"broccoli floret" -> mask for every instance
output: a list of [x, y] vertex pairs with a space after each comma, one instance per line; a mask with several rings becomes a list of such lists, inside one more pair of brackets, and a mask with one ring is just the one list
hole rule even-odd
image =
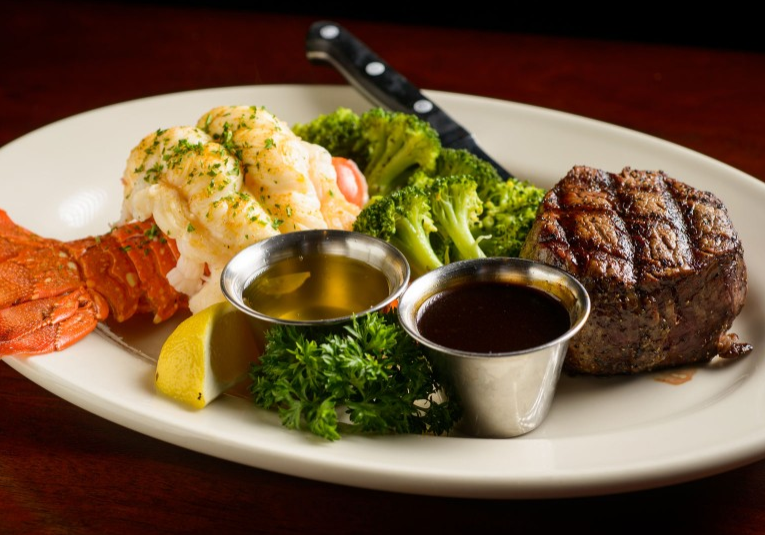
[[323, 146], [334, 156], [343, 157], [354, 160], [366, 178], [370, 195], [385, 195], [405, 186], [412, 173], [419, 169], [432, 174], [441, 149], [441, 143], [437, 132], [428, 122], [412, 114], [388, 111], [376, 106], [359, 115], [347, 108], [339, 108], [333, 113], [320, 116], [308, 123], [293, 125], [292, 130], [305, 141]]
[[480, 198], [482, 192], [488, 187], [491, 187], [498, 182], [503, 182], [503, 180], [494, 166], [485, 160], [464, 149], [460, 149], [444, 148], [439, 155], [434, 175], [438, 176], [469, 175], [477, 184], [477, 189]]
[[367, 234], [387, 241], [400, 250], [408, 260], [413, 279], [444, 264], [433, 249], [430, 240], [430, 235], [437, 230], [433, 222], [428, 197], [423, 191], [413, 187], [406, 187], [388, 195], [373, 197], [359, 214], [354, 223], [353, 230]]
[[299, 123], [292, 125], [292, 131], [305, 141], [322, 146], [332, 155], [352, 159], [362, 169], [367, 163], [367, 143], [361, 132], [361, 123], [359, 115], [349, 108], [341, 107], [329, 114], [321, 115], [308, 123]]
[[473, 223], [471, 227], [481, 249], [488, 256], [518, 256], [521, 246], [532, 225], [537, 209], [546, 191], [529, 183], [511, 177], [505, 182], [492, 165], [464, 149], [442, 148], [434, 170], [429, 173], [418, 171], [410, 177], [409, 183], [421, 188], [427, 188], [438, 177], [453, 175], [467, 175], [477, 183], [476, 191], [483, 204], [483, 210], [478, 219], [478, 224]]
[[385, 195], [405, 186], [411, 174], [418, 169], [429, 173], [433, 170], [441, 148], [440, 137], [429, 123], [412, 114], [387, 111], [381, 108], [372, 108], [360, 116], [360, 130], [368, 145], [368, 163], [363, 166], [363, 172], [366, 177], [371, 195]]
[[478, 224], [480, 216], [483, 210], [483, 203], [476, 192], [477, 184], [469, 175], [452, 176], [435, 178], [428, 184], [427, 191], [429, 195], [434, 222], [441, 236], [457, 250], [460, 259], [464, 260], [485, 257], [484, 253], [473, 234], [473, 230]]
[[[438, 135], [430, 125], [414, 115], [373, 108], [359, 115], [347, 108], [338, 108], [334, 113], [320, 116], [308, 123], [293, 125], [292, 130], [305, 140], [323, 146], [333, 155], [353, 159], [365, 175], [372, 198], [386, 196], [407, 186], [432, 196], [436, 183], [460, 177], [474, 183], [463, 211], [456, 210], [457, 202], [445, 205], [431, 198], [426, 212], [429, 223], [419, 225], [421, 233], [428, 227], [429, 240], [418, 239], [425, 248], [405, 246], [398, 237], [394, 239], [413, 265], [424, 273], [438, 264], [448, 263], [453, 260], [491, 256], [517, 256], [533, 221], [545, 190], [514, 178], [504, 181], [492, 165], [467, 150], [442, 147]], [[391, 211], [384, 217], [377, 216], [392, 230], [385, 231], [395, 237], [397, 225], [389, 221], [401, 221], [402, 199], [396, 199], [392, 206], [374, 208], [380, 213]], [[358, 227], [367, 226], [367, 234], [378, 235], [385, 227], [379, 222], [372, 224], [366, 221], [372, 214], [361, 212]], [[409, 220], [414, 221], [420, 212], [414, 211]], [[471, 229], [472, 239], [465, 233], [465, 228]], [[477, 194], [478, 202], [471, 196]], [[402, 236], [412, 229], [402, 231]]]
[[429, 172], [419, 170], [410, 177], [409, 183], [421, 187], [425, 187], [431, 178], [438, 177], [460, 175], [469, 175], [477, 184], [478, 195], [483, 198], [482, 192], [494, 184], [503, 180], [493, 165], [465, 149], [457, 149], [446, 147], [442, 147], [433, 170]]
[[545, 190], [527, 182], [511, 178], [507, 181], [500, 181], [485, 189], [483, 200], [484, 204], [484, 210], [480, 217], [480, 226], [473, 232], [479, 236], [478, 243], [487, 256], [518, 256], [524, 241], [533, 224], [538, 208], [544, 198]]

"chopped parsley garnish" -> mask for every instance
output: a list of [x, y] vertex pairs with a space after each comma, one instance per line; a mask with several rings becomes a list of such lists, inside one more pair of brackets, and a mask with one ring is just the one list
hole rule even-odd
[[160, 230], [158, 226], [156, 224], [152, 224], [152, 226], [144, 232], [144, 234], [147, 238], [151, 240], [156, 238], [161, 235], [160, 234]]

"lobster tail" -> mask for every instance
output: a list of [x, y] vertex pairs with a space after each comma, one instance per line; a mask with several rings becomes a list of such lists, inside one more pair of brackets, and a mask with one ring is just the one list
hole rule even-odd
[[154, 313], [154, 322], [160, 322], [169, 318], [179, 309], [187, 307], [187, 297], [174, 289], [165, 276], [175, 265], [179, 256], [174, 241], [166, 238], [151, 220], [117, 227], [105, 235], [66, 242], [40, 237], [15, 224], [4, 211], [0, 210], [0, 357], [13, 354], [42, 354], [63, 349], [75, 343], [94, 330], [99, 321], [104, 321], [110, 314], [120, 323], [139, 313]]

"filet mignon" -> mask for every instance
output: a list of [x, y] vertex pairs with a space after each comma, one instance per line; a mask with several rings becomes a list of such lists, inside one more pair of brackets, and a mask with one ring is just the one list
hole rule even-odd
[[727, 332], [744, 305], [747, 289], [747, 275], [742, 246], [724, 205], [715, 195], [691, 187], [658, 171], [641, 171], [625, 168], [618, 174], [583, 166], [576, 166], [546, 194], [521, 253], [522, 257], [534, 259], [562, 268], [577, 277], [590, 293], [592, 308], [588, 323], [571, 342], [563, 368], [569, 372], [598, 375], [632, 374], [710, 360], [716, 355], [731, 357], [748, 353], [753, 348]]

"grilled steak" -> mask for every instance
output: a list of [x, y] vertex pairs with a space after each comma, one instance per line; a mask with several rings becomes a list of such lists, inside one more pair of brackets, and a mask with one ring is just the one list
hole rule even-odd
[[575, 275], [590, 293], [592, 307], [589, 321], [570, 344], [564, 367], [568, 372], [600, 375], [631, 374], [711, 360], [715, 355], [730, 357], [747, 354], [752, 348], [727, 332], [744, 305], [747, 289], [747, 276], [742, 246], [723, 203], [711, 193], [697, 190], [660, 172], [639, 171], [626, 168], [617, 174], [578, 165], [546, 194], [520, 255], [559, 267]]

